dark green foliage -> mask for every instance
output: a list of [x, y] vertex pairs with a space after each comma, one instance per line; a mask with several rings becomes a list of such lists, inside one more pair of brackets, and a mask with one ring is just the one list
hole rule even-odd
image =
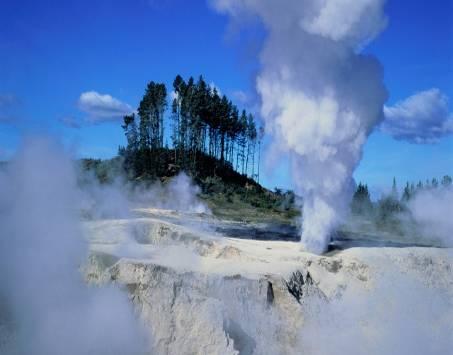
[[125, 116], [123, 125], [122, 125], [127, 141], [127, 147], [119, 147], [119, 156], [123, 159], [125, 172], [131, 177], [136, 177], [144, 175], [157, 176], [161, 173], [162, 167], [161, 162], [166, 159], [161, 154], [165, 154], [164, 141], [164, 113], [167, 106], [166, 98], [167, 94], [165, 85], [153, 82], [150, 82], [147, 86], [145, 93], [138, 107], [138, 113], [139, 123], [135, 114]]
[[127, 141], [127, 147], [125, 148], [119, 147], [119, 155], [123, 157], [125, 170], [131, 172], [140, 171], [139, 160], [137, 159], [137, 155], [140, 147], [139, 142], [139, 138], [137, 124], [135, 114], [124, 116], [124, 123], [122, 127], [125, 132], [126, 137]]
[[435, 178], [433, 178], [431, 184], [432, 188], [437, 188], [439, 184], [438, 185], [438, 180]]
[[391, 196], [394, 200], [398, 200], [399, 196], [397, 186], [396, 179], [395, 177], [393, 178], [392, 191]]
[[[81, 159], [78, 163], [80, 168], [82, 172], [87, 172], [92, 174], [99, 182], [104, 183], [108, 183], [114, 181], [117, 177], [122, 175], [123, 169], [123, 159], [119, 157], [107, 160], [93, 159]], [[79, 179], [83, 179], [90, 178], [89, 174], [80, 174]], [[79, 181], [79, 183], [83, 183], [86, 181]]]
[[166, 100], [167, 92], [164, 85], [153, 82], [149, 83], [138, 108], [138, 123], [135, 114], [124, 117], [123, 127], [127, 140], [127, 146], [118, 151], [124, 159], [124, 167], [128, 174], [137, 178], [141, 176], [160, 177], [167, 174], [167, 167], [170, 163], [178, 170], [184, 170], [196, 177], [208, 174], [218, 175], [222, 169], [230, 170], [235, 169], [247, 177], [254, 178], [255, 152], [257, 133], [253, 116], [243, 111], [240, 118], [238, 109], [224, 94], [221, 98], [216, 89], [209, 87], [201, 75], [196, 83], [192, 77], [186, 82], [179, 74], [174, 80], [173, 85], [174, 96], [171, 104], [172, 132], [171, 137], [172, 149], [163, 146], [164, 136], [164, 114], [167, 104]]
[[452, 185], [452, 178], [450, 176], [446, 175], [444, 176], [443, 177], [441, 183], [443, 187], [448, 187]]
[[[246, 211], [249, 207], [252, 215], [262, 212], [267, 216], [270, 210], [278, 215], [293, 216], [298, 214], [295, 204], [295, 195], [291, 192], [283, 192], [275, 194], [261, 187], [254, 179], [259, 179], [259, 166], [261, 142], [264, 132], [262, 128], [258, 134], [254, 117], [244, 110], [240, 111], [225, 95], [220, 95], [216, 88], [209, 87], [201, 75], [196, 82], [191, 76], [186, 82], [179, 74], [173, 81], [173, 92], [171, 102], [171, 132], [169, 136], [172, 147], [163, 146], [164, 136], [166, 97], [167, 93], [164, 85], [153, 82], [149, 83], [137, 110], [138, 114], [125, 116], [123, 127], [128, 146], [119, 148], [119, 154], [122, 159], [124, 171], [130, 179], [143, 181], [164, 180], [183, 171], [191, 176], [201, 188], [203, 195], [208, 196], [218, 204], [210, 207], [219, 210], [218, 206], [229, 206], [230, 210], [239, 203]], [[258, 144], [258, 158], [255, 162], [255, 152]], [[255, 165], [258, 165], [258, 173], [255, 175]], [[238, 215], [231, 218], [245, 219]]]
[[412, 188], [411, 188], [408, 182], [407, 182], [403, 192], [402, 199], [403, 202], [407, 203], [411, 198], [414, 192], [413, 189], [413, 185]]
[[412, 201], [419, 194], [430, 193], [430, 190], [451, 188], [452, 181], [449, 175], [445, 175], [438, 184], [437, 179], [429, 179], [425, 184], [420, 181], [417, 184], [406, 182], [399, 200], [396, 180], [394, 177], [391, 191], [376, 202], [370, 200], [368, 189], [366, 185], [361, 183], [358, 186], [351, 202], [351, 214], [350, 223], [348, 228], [352, 228], [349, 232], [359, 231], [358, 236], [362, 233], [373, 235], [392, 236], [416, 238], [421, 237], [421, 228], [417, 221], [413, 216], [411, 207]]
[[427, 178], [425, 186], [420, 180], [416, 186], [412, 183], [407, 182], [405, 186], [401, 200], [402, 204], [407, 204], [419, 191], [424, 190], [443, 188], [449, 188], [452, 184], [452, 179], [449, 175], [445, 175], [439, 182], [436, 178], [432, 178], [430, 182]]
[[140, 149], [155, 149], [163, 147], [164, 125], [164, 114], [167, 104], [166, 99], [167, 93], [165, 85], [156, 83], [152, 81], [147, 85], [145, 93], [139, 105], [138, 112], [140, 119], [140, 124], [139, 128], [140, 136], [139, 145], [140, 143]]
[[375, 216], [375, 222], [378, 227], [397, 232], [400, 230], [400, 215], [405, 209], [404, 205], [400, 203], [400, 201], [396, 199], [392, 196], [387, 196], [378, 201], [377, 208], [377, 212]]
[[368, 189], [368, 186], [361, 183], [359, 183], [353, 197], [351, 204], [351, 213], [359, 215], [370, 215], [373, 211], [373, 207]]
[[202, 188], [202, 196], [216, 215], [230, 219], [245, 221], [255, 220], [266, 220], [270, 218], [279, 219], [286, 223], [290, 221], [294, 218], [300, 216], [300, 212], [295, 203], [295, 196], [293, 192], [289, 191], [281, 191], [277, 194], [264, 188], [250, 179], [245, 185], [234, 183], [234, 180], [217, 177], [208, 177], [197, 182]]

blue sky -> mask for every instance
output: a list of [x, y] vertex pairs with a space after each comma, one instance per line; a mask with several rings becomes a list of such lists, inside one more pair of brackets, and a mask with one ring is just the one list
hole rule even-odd
[[[84, 123], [77, 129], [68, 127], [63, 122], [80, 123], [87, 119], [87, 114], [78, 107], [77, 102], [83, 92], [93, 91], [109, 95], [135, 108], [143, 94], [146, 83], [151, 80], [165, 82], [169, 89], [174, 76], [179, 73], [184, 77], [203, 75], [208, 82], [213, 82], [222, 92], [235, 99], [240, 91], [253, 98], [254, 76], [257, 69], [258, 40], [262, 33], [251, 31], [241, 36], [227, 35], [228, 20], [210, 8], [205, 0], [186, 1], [182, 0], [137, 0], [47, 1], [1, 0], [0, 5], [0, 159], [6, 159], [14, 153], [23, 134], [38, 131], [51, 132], [59, 136], [81, 156], [106, 158], [116, 154], [118, 145], [125, 143], [119, 121], [92, 124]], [[446, 96], [453, 99], [453, 0], [411, 1], [390, 0], [386, 6], [389, 22], [387, 29], [366, 48], [365, 52], [378, 56], [384, 67], [386, 85], [390, 94], [388, 106], [418, 92], [436, 87]], [[394, 175], [399, 181], [416, 180], [453, 173], [453, 139], [451, 135], [440, 138], [436, 144], [415, 144], [395, 139], [381, 132], [374, 132], [366, 145], [363, 159], [355, 175], [357, 180], [365, 181], [378, 190], [390, 184]], [[262, 177], [264, 184], [270, 187], [291, 185], [283, 162], [279, 172]], [[253, 105], [251, 101], [237, 105]]]

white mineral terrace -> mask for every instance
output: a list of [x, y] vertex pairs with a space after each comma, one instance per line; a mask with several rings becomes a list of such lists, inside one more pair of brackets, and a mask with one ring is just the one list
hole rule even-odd
[[[352, 248], [319, 256], [304, 252], [298, 242], [264, 241], [224, 237], [213, 226], [222, 222], [209, 216], [183, 214], [167, 210], [143, 209], [136, 212], [137, 218], [88, 221], [84, 224], [91, 251], [90, 259], [84, 270], [88, 281], [99, 284], [114, 282], [124, 287], [146, 327], [152, 340], [154, 354], [302, 354], [357, 353], [384, 354], [393, 349], [395, 354], [417, 353], [434, 354], [452, 347], [453, 317], [453, 250], [436, 248]], [[350, 341], [341, 340], [349, 337], [359, 342], [353, 346]], [[414, 349], [414, 335], [419, 338], [415, 343], [419, 345]]]

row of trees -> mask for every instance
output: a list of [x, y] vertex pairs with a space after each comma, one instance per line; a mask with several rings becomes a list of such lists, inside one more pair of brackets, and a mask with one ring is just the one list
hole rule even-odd
[[223, 162], [228, 162], [238, 171], [254, 178], [256, 144], [260, 141], [253, 116], [244, 110], [240, 114], [237, 107], [224, 95], [220, 96], [217, 89], [208, 86], [201, 76], [196, 83], [192, 77], [186, 82], [178, 74], [173, 83], [172, 119], [173, 123], [172, 142], [175, 149], [175, 161], [181, 165], [187, 165], [188, 161], [196, 162], [196, 155], [200, 152], [216, 158]]
[[385, 223], [397, 219], [397, 215], [402, 212], [407, 211], [407, 205], [412, 198], [419, 192], [429, 190], [441, 188], [448, 188], [452, 186], [453, 180], [449, 175], [445, 175], [439, 180], [435, 178], [428, 180], [424, 183], [420, 181], [416, 184], [407, 182], [402, 192], [401, 197], [397, 186], [396, 178], [394, 178], [391, 192], [383, 197], [374, 204], [371, 200], [367, 184], [359, 183], [353, 197], [351, 204], [351, 212], [356, 215], [362, 215], [373, 216], [377, 222]]
[[[439, 181], [436, 177], [431, 180], [427, 179], [424, 184], [421, 180], [416, 184], [407, 182], [403, 190], [400, 199], [400, 194], [398, 190], [396, 179], [393, 179], [392, 189], [389, 195], [384, 197], [404, 204], [414, 197], [419, 191], [435, 189], [442, 187], [447, 188], [453, 186], [453, 179], [449, 175], [445, 175]], [[359, 214], [372, 208], [372, 204], [368, 187], [366, 184], [359, 183], [353, 196], [351, 207], [352, 212]]]
[[[170, 136], [174, 163], [183, 169], [190, 170], [196, 170], [200, 155], [208, 156], [217, 159], [223, 164], [228, 164], [237, 171], [253, 178], [259, 177], [259, 156], [261, 140], [263, 134], [262, 130], [257, 130], [253, 115], [249, 114], [244, 110], [240, 111], [225, 95], [220, 95], [217, 89], [209, 86], [201, 76], [196, 83], [192, 76], [187, 82], [178, 74], [173, 83], [171, 110], [171, 123], [172, 131]], [[127, 147], [121, 151], [139, 175], [151, 169], [142, 161], [150, 161], [151, 165], [156, 165], [155, 156], [164, 149], [164, 138], [165, 114], [167, 107], [167, 92], [164, 84], [150, 82], [147, 87], [145, 93], [137, 111], [138, 115], [132, 114], [124, 117], [124, 123], [123, 127], [127, 140]], [[254, 158], [258, 147], [258, 160], [257, 165]], [[154, 155], [154, 160], [148, 157]], [[258, 171], [254, 173], [256, 165]]]
[[[406, 182], [401, 198], [402, 202], [407, 202], [419, 191], [432, 189], [436, 189], [440, 187], [449, 187], [453, 184], [453, 179], [448, 175], [444, 175], [440, 181], [436, 178], [431, 179], [433, 180], [427, 180], [424, 184], [421, 180], [417, 184]], [[393, 188], [392, 187], [393, 194], [395, 194], [398, 199], [398, 194], [396, 184], [396, 180], [394, 179]]]
[[124, 123], [121, 127], [124, 129], [128, 145], [124, 148], [120, 147], [119, 154], [124, 157], [126, 170], [131, 171], [137, 176], [145, 174], [155, 175], [160, 175], [162, 162], [166, 160], [163, 155], [164, 133], [164, 114], [167, 107], [167, 91], [165, 85], [153, 82], [148, 84], [143, 97], [137, 110], [138, 118], [135, 113], [124, 116]]
[[360, 215], [366, 214], [371, 211], [373, 207], [368, 187], [366, 184], [359, 183], [355, 192], [354, 193], [353, 198], [351, 204], [351, 212], [354, 214], [362, 214]]

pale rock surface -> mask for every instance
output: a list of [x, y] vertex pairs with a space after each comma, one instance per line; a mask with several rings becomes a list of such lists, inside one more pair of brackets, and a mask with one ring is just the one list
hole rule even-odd
[[[361, 301], [379, 291], [375, 308], [384, 312], [394, 312], [386, 307], [392, 302], [379, 287], [399, 287], [400, 280], [408, 280], [415, 288], [428, 289], [440, 296], [443, 318], [434, 320], [442, 331], [452, 331], [453, 307], [453, 251], [449, 249], [423, 248], [354, 248], [319, 256], [302, 251], [299, 243], [226, 238], [214, 232], [210, 226], [202, 223], [205, 217], [189, 216], [175, 216], [186, 221], [185, 225], [173, 223], [175, 212], [151, 210], [148, 217], [143, 209], [139, 218], [85, 222], [86, 234], [91, 246], [91, 255], [84, 271], [88, 281], [97, 284], [115, 282], [126, 289], [141, 319], [149, 329], [154, 348], [153, 354], [301, 354], [305, 346], [303, 334], [306, 320], [321, 317], [324, 306], [342, 300], [343, 295], [362, 295]], [[364, 336], [372, 342], [377, 335], [367, 328], [367, 320], [360, 319]]]

